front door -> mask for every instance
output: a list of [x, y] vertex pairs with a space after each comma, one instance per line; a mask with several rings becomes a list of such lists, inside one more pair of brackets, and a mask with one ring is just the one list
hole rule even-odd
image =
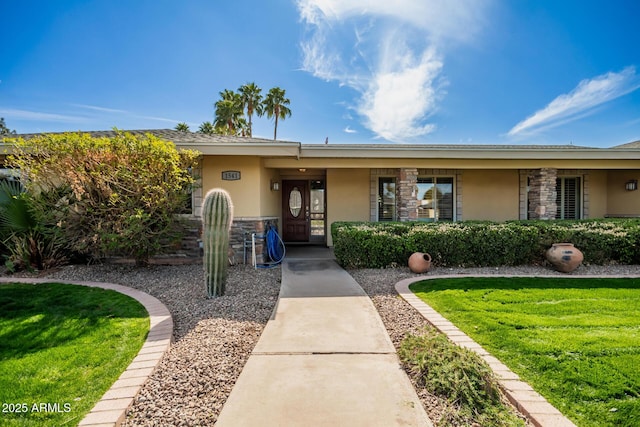
[[308, 181], [296, 180], [285, 180], [283, 183], [282, 205], [283, 225], [283, 240], [286, 242], [308, 242], [310, 234], [310, 209], [309, 198]]

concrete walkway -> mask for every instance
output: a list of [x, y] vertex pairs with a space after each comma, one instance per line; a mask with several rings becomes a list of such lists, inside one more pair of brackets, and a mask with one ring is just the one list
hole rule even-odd
[[291, 249], [282, 267], [282, 284], [278, 304], [220, 414], [216, 426], [306, 426], [432, 426], [409, 380], [399, 364], [394, 347], [372, 302], [353, 278], [337, 265], [328, 250], [317, 248]]

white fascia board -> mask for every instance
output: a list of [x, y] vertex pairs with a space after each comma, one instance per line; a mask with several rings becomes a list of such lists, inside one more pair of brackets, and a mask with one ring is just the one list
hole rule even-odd
[[640, 149], [619, 150], [592, 148], [571, 148], [542, 146], [534, 148], [528, 147], [509, 147], [455, 146], [442, 147], [438, 146], [430, 147], [411, 145], [378, 146], [374, 145], [336, 145], [332, 146], [308, 145], [302, 144], [300, 158], [403, 158], [428, 159], [565, 159], [640, 159]]

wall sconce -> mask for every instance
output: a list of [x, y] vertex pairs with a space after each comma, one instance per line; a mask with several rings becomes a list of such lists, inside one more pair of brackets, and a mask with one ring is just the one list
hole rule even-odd
[[628, 180], [625, 185], [625, 189], [628, 191], [634, 191], [638, 189], [638, 181], [636, 180]]
[[271, 190], [274, 191], [279, 191], [280, 189], [280, 183], [277, 181], [272, 180], [271, 183]]
[[300, 168], [298, 169], [300, 173], [301, 171], [302, 173], [306, 172], [306, 168]]

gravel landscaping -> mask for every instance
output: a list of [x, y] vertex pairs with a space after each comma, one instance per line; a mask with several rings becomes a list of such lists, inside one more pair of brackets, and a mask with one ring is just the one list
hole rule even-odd
[[[233, 386], [272, 312], [277, 300], [280, 284], [280, 268], [258, 270], [243, 266], [230, 267], [226, 295], [216, 299], [206, 299], [202, 265], [156, 266], [141, 268], [131, 266], [93, 265], [89, 266], [69, 266], [47, 273], [44, 277], [60, 280], [82, 280], [118, 283], [144, 291], [156, 297], [166, 304], [174, 318], [174, 342], [158, 368], [142, 389], [128, 415], [125, 426], [172, 425], [213, 425]], [[428, 323], [396, 294], [394, 284], [401, 279], [416, 276], [406, 268], [381, 270], [366, 269], [348, 271], [371, 297], [380, 314], [395, 345], [408, 333], [419, 333]], [[511, 268], [433, 269], [428, 275], [487, 274], [526, 274], [530, 275], [559, 274], [543, 267], [524, 266]], [[574, 274], [640, 275], [640, 266], [582, 266]], [[445, 404], [422, 390], [419, 394], [431, 419], [436, 420], [447, 410]]]

